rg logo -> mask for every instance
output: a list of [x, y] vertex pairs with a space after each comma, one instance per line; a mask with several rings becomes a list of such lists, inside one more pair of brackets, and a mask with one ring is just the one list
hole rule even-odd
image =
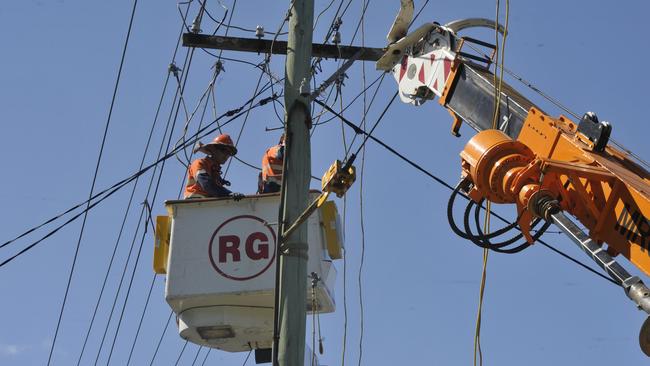
[[223, 276], [230, 279], [243, 281], [257, 277], [266, 271], [271, 265], [275, 259], [276, 237], [275, 232], [260, 218], [249, 215], [242, 215], [228, 219], [219, 226], [212, 235], [209, 245], [209, 258], [214, 269]]

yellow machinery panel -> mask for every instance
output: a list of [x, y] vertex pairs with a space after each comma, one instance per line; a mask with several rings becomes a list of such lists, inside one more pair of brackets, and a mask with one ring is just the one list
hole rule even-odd
[[166, 274], [170, 243], [171, 223], [171, 218], [168, 216], [156, 216], [156, 222], [155, 237], [153, 261], [154, 272], [158, 274]]
[[319, 208], [321, 211], [322, 223], [324, 230], [325, 237], [328, 253], [331, 259], [341, 259], [343, 254], [342, 251], [342, 241], [337, 229], [337, 220], [339, 220], [336, 205], [331, 201], [327, 201]]

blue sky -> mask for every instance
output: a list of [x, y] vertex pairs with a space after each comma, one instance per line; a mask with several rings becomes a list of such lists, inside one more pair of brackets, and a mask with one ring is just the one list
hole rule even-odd
[[[362, 177], [350, 190], [346, 201], [346, 298], [348, 318], [345, 364], [357, 364], [362, 343], [362, 365], [471, 365], [482, 251], [454, 235], [448, 227], [445, 211], [449, 191], [373, 143], [368, 143]], [[0, 185], [2, 242], [86, 199], [90, 188], [131, 9], [132, 1], [22, 1], [0, 4], [0, 30], [5, 34], [0, 62], [0, 165], [4, 173]], [[613, 125], [613, 137], [646, 160], [650, 159], [645, 107], [650, 79], [643, 66], [649, 51], [645, 21], [649, 10], [646, 2], [548, 1], [511, 1], [510, 32], [506, 47], [505, 65], [578, 113], [592, 110]], [[638, 348], [637, 335], [645, 316], [632, 305], [621, 290], [538, 245], [516, 255], [490, 255], [482, 331], [485, 365], [609, 364], [640, 365], [648, 362]], [[161, 93], [181, 23], [175, 1], [140, 1], [96, 186], [102, 190], [137, 170]], [[81, 224], [78, 220], [0, 270], [0, 312], [4, 317], [0, 332], [0, 365], [45, 365], [47, 359]], [[128, 202], [131, 185], [97, 206], [89, 215], [53, 358], [53, 365], [76, 364]], [[455, 183], [460, 171], [458, 154], [472, 132], [464, 127], [460, 139], [449, 135], [450, 115], [434, 101], [418, 107], [395, 102], [374, 134], [447, 182]], [[135, 237], [136, 251], [142, 233], [135, 231], [150, 175], [145, 175], [137, 188], [107, 287], [81, 363], [93, 365], [130, 244]], [[148, 230], [110, 364], [125, 364], [153, 274], [151, 269], [152, 233]], [[225, 60], [226, 71], [216, 80], [217, 113], [236, 108], [251, 96], [260, 72], [245, 64]], [[170, 313], [163, 294], [164, 279], [157, 277], [131, 364], [148, 364]], [[257, 164], [265, 148], [277, 140], [279, 133], [264, 130], [280, 125], [270, 104], [251, 112], [238, 146], [240, 159]], [[415, 24], [471, 17], [494, 18], [494, 1], [431, 1]], [[321, 317], [325, 353], [320, 360], [327, 365], [341, 364], [343, 349], [343, 265], [338, 262], [337, 313]], [[260, 23], [269, 31], [276, 30], [289, 2], [238, 1], [231, 24], [251, 29]], [[321, 175], [333, 160], [344, 156], [340, 124], [335, 120], [316, 128], [312, 141], [313, 175]], [[382, 2], [370, 0], [365, 23], [365, 44], [381, 48], [398, 7], [398, 1]], [[185, 350], [172, 321], [153, 364], [162, 365], [191, 364], [199, 348], [189, 344]], [[214, 58], [198, 50], [194, 55], [184, 98], [193, 109], [210, 80]], [[185, 169], [176, 159], [168, 160], [152, 214], [164, 214], [163, 200], [177, 197]], [[227, 174], [236, 191], [255, 192], [257, 171], [234, 161]], [[396, 82], [387, 76], [366, 119], [372, 124], [396, 90]], [[349, 43], [361, 13], [362, 1], [352, 1], [341, 30], [344, 43]], [[163, 125], [173, 102], [168, 91], [146, 162], [152, 162], [163, 135]], [[354, 65], [342, 94], [348, 103], [362, 88], [362, 64]], [[211, 351], [206, 365], [242, 365], [246, 355]], [[548, 233], [545, 240], [586, 263], [586, 257], [561, 235]], [[517, 82], [508, 81], [551, 115], [561, 112]], [[45, 234], [45, 230], [0, 250], [2, 260]], [[360, 198], [363, 191], [365, 248], [361, 287], [358, 282], [361, 259]], [[339, 1], [318, 22], [314, 40], [321, 42]], [[116, 322], [112, 321], [98, 364], [106, 364]], [[264, 56], [226, 52], [224, 56], [259, 63]], [[273, 73], [283, 74], [285, 57], [276, 55], [270, 60]], [[344, 114], [354, 122], [362, 120], [360, 100]], [[320, 81], [337, 68], [335, 61], [324, 61]], [[210, 12], [220, 18], [224, 14], [217, 1], [208, 1]], [[372, 63], [365, 64], [368, 83], [379, 76]], [[361, 343], [359, 288], [363, 296], [364, 329]], [[235, 137], [242, 127], [241, 118], [225, 130]], [[476, 34], [489, 42], [494, 36], [488, 32]], [[211, 32], [215, 25], [206, 19], [203, 29]], [[176, 61], [180, 65], [187, 50], [180, 49]], [[318, 0], [317, 13], [330, 2]], [[179, 117], [173, 142], [181, 133]], [[197, 11], [196, 1], [190, 9], [191, 19]], [[231, 35], [252, 36], [235, 29]], [[349, 144], [352, 130], [344, 131]], [[337, 200], [341, 213], [345, 202]]]

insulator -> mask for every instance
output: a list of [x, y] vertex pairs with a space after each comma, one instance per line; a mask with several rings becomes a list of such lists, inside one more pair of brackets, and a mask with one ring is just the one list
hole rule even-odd
[[200, 26], [201, 20], [199, 15], [197, 15], [192, 24], [191, 29], [190, 29], [192, 33], [201, 33], [202, 29], [201, 31]]
[[264, 36], [264, 27], [260, 25], [257, 25], [256, 27], [255, 36], [258, 38], [263, 38]]
[[333, 35], [331, 39], [331, 42], [336, 45], [340, 44], [341, 42], [341, 35], [339, 31], [336, 31]]

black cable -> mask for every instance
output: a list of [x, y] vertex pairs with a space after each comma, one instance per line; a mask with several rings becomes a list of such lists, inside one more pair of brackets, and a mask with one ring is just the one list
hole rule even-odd
[[425, 2], [418, 12], [413, 18], [409, 24], [409, 28], [415, 21], [419, 16], [424, 9], [428, 4], [430, 0], [426, 0]]
[[201, 366], [204, 366], [212, 349], [210, 347], [206, 353], [206, 354], [201, 364]]
[[203, 346], [199, 346], [197, 349], [197, 351], [193, 360], [191, 366], [193, 366], [195, 365], [197, 360], [200, 353], [203, 348]]
[[[267, 89], [266, 85], [261, 91], [255, 93], [251, 99], [247, 102], [249, 106], [245, 111], [239, 114], [239, 116], [242, 114], [248, 114], [253, 107], [252, 102], [256, 97]], [[118, 324], [118, 329], [116, 332], [115, 337], [117, 337], [123, 314], [126, 308], [126, 305], [131, 288], [131, 284], [130, 282], [129, 286], [120, 318], [120, 322]], [[162, 175], [162, 171], [164, 168], [164, 163], [163, 163], [154, 194], [153, 200], [155, 201], [158, 189]], [[135, 274], [135, 269], [137, 268], [137, 264], [142, 246], [142, 241], [140, 245], [140, 250], [138, 254], [138, 259], [136, 259], [136, 266], [134, 266], [133, 273], [131, 278], [131, 282], [132, 281]], [[145, 313], [148, 305], [148, 298], [144, 308], [141, 318], [141, 320]], [[180, 107], [180, 102], [176, 111], [176, 115], [174, 119], [174, 125], [176, 122], [176, 118], [178, 114]], [[171, 144], [171, 133], [169, 139], [167, 143], [167, 152]], [[267, 102], [261, 101], [256, 104], [261, 106]], [[184, 89], [185, 85], [187, 81], [187, 76], [182, 88]], [[202, 130], [200, 125], [197, 134]], [[134, 345], [137, 340], [137, 333], [134, 341]], [[269, 99], [272, 100], [276, 98], [276, 95]], [[246, 102], [240, 109], [246, 106]], [[218, 125], [216, 129], [222, 127]], [[142, 240], [144, 242], [144, 234]], [[113, 343], [116, 342], [114, 338]], [[152, 288], [149, 289], [150, 293]], [[268, 98], [265, 100], [269, 100]]]
[[[117, 305], [118, 298], [122, 288], [128, 267], [138, 235], [143, 216], [145, 212], [145, 207], [143, 206], [140, 213], [140, 218], [133, 236], [127, 258], [125, 262], [109, 315], [102, 337], [95, 361], [96, 366], [103, 349], [105, 340]], [[157, 156], [159, 159], [163, 151], [164, 141], [169, 131], [169, 140], [173, 134], [174, 125], [170, 129], [171, 120], [174, 110], [173, 106], [167, 120], [160, 147]], [[107, 366], [110, 364], [116, 338], [119, 331], [119, 327], [124, 312], [124, 308], [122, 308], [119, 322], [111, 346], [107, 360]], [[189, 48], [185, 55], [182, 70], [186, 70], [182, 76], [186, 78], [189, 71], [190, 62], [190, 57], [193, 52]], [[146, 196], [148, 198], [158, 166], [156, 165], [149, 183]], [[175, 106], [182, 88], [177, 86], [172, 105]], [[139, 254], [141, 250], [142, 243], [138, 251], [137, 259], [139, 259]], [[137, 265], [137, 260], [133, 268], [135, 273]], [[146, 224], [143, 232], [146, 234], [147, 230]], [[186, 11], [185, 18], [189, 10], [190, 4]], [[127, 297], [124, 302], [125, 304], [128, 297], [129, 291], [127, 291]], [[132, 284], [133, 276], [128, 283]], [[173, 69], [169, 72], [175, 72]], [[180, 100], [178, 104], [180, 107]]]
[[[472, 206], [476, 203], [471, 199], [468, 203], [465, 213], [464, 220], [463, 224], [469, 240], [473, 243], [482, 248], [486, 249], [490, 249], [496, 252], [510, 254], [516, 253], [521, 251], [531, 245], [526, 242], [514, 248], [510, 249], [501, 249], [502, 246], [508, 245], [515, 242], [516, 240], [511, 239], [501, 244], [501, 246], [492, 246], [488, 240], [472, 234], [471, 229], [469, 223], [469, 218]], [[537, 233], [539, 234], [543, 234], [543, 231]]]
[[612, 283], [617, 286], [621, 286], [611, 278], [606, 276], [574, 258], [550, 245], [540, 239], [538, 242], [551, 250], [574, 263], [595, 274]]
[[141, 328], [148, 304], [149, 304], [150, 299], [155, 282], [157, 276], [154, 274], [148, 291], [147, 296], [143, 310], [139, 320], [135, 336], [130, 349], [126, 365], [129, 366], [132, 356]]
[[[365, 89], [363, 90], [352, 99], [339, 113], [341, 113], [345, 111], [355, 103], [357, 99], [361, 97], [368, 90], [375, 84], [381, 80], [382, 80], [383, 73], [382, 75], [378, 76], [371, 84], [367, 85]], [[313, 124], [315, 125], [322, 125], [327, 123], [333, 120], [338, 118], [338, 116], [334, 115], [334, 116], [324, 121], [316, 123]]]
[[[141, 324], [148, 305], [148, 301], [152, 288], [150, 288], [148, 297], [141, 315], [140, 324]], [[255, 94], [250, 100], [249, 107], [247, 111], [248, 112], [251, 110], [250, 105], [251, 107], [252, 102], [256, 96], [257, 97], [262, 91], [260, 92]], [[197, 129], [197, 130], [201, 130], [202, 122], [203, 124], [204, 113], [202, 113], [201, 120]], [[139, 324], [137, 333], [133, 342], [134, 346], [137, 341], [138, 337], [140, 328]], [[183, 186], [184, 186], [183, 182], [181, 182], [181, 190], [179, 193], [179, 198], [181, 194]], [[217, 125], [217, 128], [220, 129], [221, 125]], [[216, 74], [213, 80], [213, 83], [215, 78], [216, 80]], [[207, 100], [206, 102], [206, 107], [207, 105]], [[133, 345], [132, 348], [131, 353], [133, 349]], [[197, 358], [198, 356], [198, 351], [197, 353]], [[263, 87], [266, 88], [266, 85]], [[205, 112], [205, 108], [204, 111], [202, 112]], [[199, 350], [200, 352], [200, 347]], [[196, 362], [196, 357], [195, 360]]]
[[284, 216], [285, 212], [285, 203], [288, 175], [289, 175], [288, 166], [289, 149], [291, 148], [292, 140], [291, 134], [285, 134], [285, 157], [282, 161], [283, 167], [283, 179], [281, 180], [280, 199], [280, 204], [278, 210], [278, 229], [277, 233], [278, 237], [276, 248], [277, 257], [275, 265], [274, 288], [273, 326], [272, 362], [273, 366], [278, 365], [278, 356], [280, 333], [280, 319], [279, 315], [280, 305], [280, 290], [281, 280], [280, 276], [281, 270], [281, 248], [284, 240], [283, 235], [285, 228]]
[[[142, 249], [148, 228], [145, 226], [140, 243], [138, 251], [127, 290], [114, 336], [112, 341], [107, 363], [109, 365], [120, 329], [131, 291], [133, 282], [138, 265]], [[169, 154], [173, 133], [178, 119], [178, 115], [180, 111], [182, 102], [182, 98], [179, 98], [174, 115], [169, 135], [165, 149], [165, 155]], [[189, 58], [183, 74], [184, 80], [183, 85], [178, 86], [179, 95], [182, 96], [184, 90], [188, 79], [194, 53], [194, 49], [189, 49]], [[152, 205], [155, 204], [156, 199], [162, 176], [165, 166], [166, 160], [162, 162], [151, 202]], [[151, 188], [154, 176], [152, 175], [149, 188]], [[148, 199], [149, 193], [149, 189], [146, 196]]]
[[[383, 73], [379, 78], [379, 83], [375, 89], [375, 90], [369, 104], [366, 109], [365, 104], [365, 96], [364, 99], [364, 105], [363, 118], [358, 127], [362, 127], [361, 124], [365, 125], [365, 117], [374, 103], [379, 91], [382, 84], [387, 73]], [[355, 142], [358, 135], [356, 133], [353, 137], [348, 150], [345, 151], [345, 156], [347, 157], [352, 146]], [[367, 89], [366, 87], [361, 95], [365, 95]]]
[[[235, 146], [236, 148], [238, 144], [242, 135], [250, 114], [250, 108], [246, 113], [245, 117], [235, 141]], [[263, 70], [261, 74], [260, 74], [254, 90], [253, 95], [256, 95], [259, 89], [260, 85], [260, 84], [265, 73]], [[224, 178], [226, 178], [228, 172], [233, 159], [229, 159], [229, 160], [224, 173]], [[252, 104], [253, 101], [249, 102]]]
[[[127, 33], [122, 52], [121, 59], [110, 105], [107, 119], [104, 130], [101, 144], [91, 186], [89, 194], [89, 200], [93, 194], [106, 141], [110, 124], [112, 113], [116, 98], [127, 49], [129, 41], [138, 0], [134, 0]], [[83, 235], [87, 218], [87, 209], [85, 212], [73, 258], [61, 307], [58, 318], [54, 336], [49, 352], [47, 365], [50, 365], [57, 338], [69, 291]], [[89, 201], [86, 208], [90, 205]]]
[[351, 160], [353, 155], [354, 156], [358, 155], [361, 150], [365, 145], [368, 139], [372, 137], [372, 134], [379, 123], [382, 120], [389, 108], [398, 96], [398, 92], [396, 92], [393, 96], [380, 115], [371, 129], [369, 133], [363, 133], [365, 134], [365, 138], [355, 152], [355, 153], [350, 156]]
[[243, 366], [245, 366], [250, 357], [251, 353], [252, 353], [252, 349], [250, 350], [249, 351], [242, 365]]
[[[136, 228], [136, 232], [135, 232], [130, 245], [128, 254], [126, 258], [122, 272], [111, 307], [107, 321], [102, 334], [102, 337], [99, 343], [99, 348], [97, 351], [94, 363], [95, 366], [98, 364], [104, 344], [113, 316], [126, 274], [132, 255], [142, 220], [144, 216], [144, 206], [140, 213], [140, 214]], [[110, 357], [106, 364], [109, 365]], [[146, 225], [145, 230], [146, 232]]]
[[[232, 10], [230, 12], [228, 23], [226, 27], [225, 36], [229, 36], [228, 35], [231, 25], [232, 19], [236, 8], [237, 0], [233, 0]], [[219, 60], [220, 60], [224, 50], [222, 48], [219, 53]]]
[[167, 321], [160, 336], [154, 353], [150, 362], [149, 366], [152, 366], [155, 360], [155, 358], [158, 352], [165, 334], [167, 329], [169, 326], [170, 321], [174, 312], [170, 311]]
[[[406, 157], [374, 136], [369, 136], [367, 132], [358, 127], [343, 116], [327, 106], [317, 99], [316, 102], [327, 109], [343, 121], [347, 125], [354, 130], [355, 133], [359, 134], [363, 134], [367, 136], [375, 142], [386, 149], [390, 152], [398, 157], [409, 165], [416, 169], [443, 186], [453, 191], [455, 188], [440, 178], [434, 175]], [[566, 254], [562, 253], [559, 249], [553, 247], [541, 239], [536, 240], [546, 247], [550, 248], [550, 249], [575, 263], [579, 264], [584, 268], [597, 275], [617, 285], [617, 283], [600, 273]], [[491, 214], [500, 220], [505, 223], [510, 223], [506, 219], [493, 212]]]
[[176, 361], [174, 365], [175, 366], [177, 366], [178, 365], [186, 347], [188, 343], [188, 340], [185, 340], [184, 344]]
[[362, 8], [362, 13], [356, 27], [352, 37], [349, 44], [351, 46], [355, 39], [361, 26], [361, 24], [365, 17], [365, 14], [370, 3], [370, 0], [366, 0], [364, 6], [363, 10]]
[[[201, 97], [195, 109], [189, 117], [188, 117], [183, 129], [183, 133], [181, 137], [177, 142], [178, 145], [181, 141], [186, 142], [185, 140], [190, 123], [194, 116], [204, 99], [205, 99], [201, 113], [201, 115], [197, 129], [199, 129], [202, 127], [207, 109], [210, 99], [210, 92], [218, 75], [219, 74], [215, 73], [209, 84], [207, 88]], [[192, 147], [188, 156], [187, 149], [182, 150], [187, 162], [183, 161], [177, 156], [176, 157], [179, 162], [187, 169], [191, 163], [194, 154], [194, 150]]]
[[[105, 277], [102, 284], [101, 289], [96, 302], [91, 321], [85, 336], [82, 348], [76, 365], [79, 366], [85, 350], [96, 316], [105, 288], [114, 260], [130, 209], [137, 186], [139, 177], [136, 179], [128, 201], [121, 227], [111, 257]], [[153, 121], [142, 157], [138, 170], [142, 170], [158, 119], [158, 118], [166, 92], [170, 76], [170, 72], [167, 75]], [[182, 28], [181, 30], [176, 48], [178, 49], [180, 38], [182, 35]]]
[[[227, 29], [231, 28], [251, 33], [255, 33], [258, 32], [254, 29], [245, 28], [240, 26], [230, 25], [225, 25]], [[214, 18], [206, 9], [205, 12], [211, 20], [217, 24], [219, 26], [220, 26], [224, 25], [223, 21], [224, 20], [220, 21]], [[276, 33], [264, 31], [264, 34], [270, 34], [268, 35], [275, 34]], [[284, 33], [279, 33], [279, 35], [286, 35], [289, 33], [287, 32], [282, 32]]]
[[318, 14], [314, 23], [313, 29], [316, 29], [318, 22], [320, 18], [333, 4], [336, 0], [331, 0], [329, 4]]
[[[119, 181], [112, 186], [106, 189], [99, 194], [94, 195], [93, 200], [106, 193], [106, 195], [94, 203], [89, 206], [87, 210], [91, 209], [104, 200], [137, 178], [164, 161], [172, 157], [181, 149], [194, 144], [202, 138], [215, 132], [219, 128], [213, 128], [208, 130], [213, 124], [226, 117], [232, 117], [220, 126], [224, 126], [242, 116], [247, 111], [242, 111], [248, 102], [247, 100], [241, 107], [230, 110], [224, 113], [202, 129], [193, 135], [186, 145], [181, 146], [147, 166], [140, 171], [135, 173], [131, 176]], [[75, 220], [83, 214], [86, 210], [84, 210], [50, 232], [38, 240], [29, 245], [19, 252], [0, 263], [0, 268], [28, 251], [57, 232], [62, 228]], [[251, 107], [256, 108], [263, 105], [277, 98], [277, 94], [263, 99]], [[266, 92], [266, 88], [259, 93]]]
[[[144, 233], [140, 244], [140, 248], [138, 252], [138, 255], [136, 259], [136, 265], [133, 269], [133, 273], [131, 277], [131, 281], [128, 288], [126, 297], [124, 300], [124, 305], [123, 305], [121, 313], [120, 318], [115, 335], [111, 348], [112, 349], [113, 349], [117, 335], [118, 334], [121, 323], [126, 306], [132, 285], [133, 277], [135, 273], [135, 271], [137, 267], [137, 262], [138, 262], [144, 239]], [[153, 200], [155, 201], [155, 196], [157, 192], [162, 174], [162, 169], [161, 172], [158, 178], [158, 182], [156, 186], [156, 190], [155, 191]], [[171, 146], [171, 132], [169, 138], [167, 142], [167, 148], [166, 148], [168, 151], [170, 144]], [[225, 123], [223, 124], [225, 124], [231, 121], [235, 118], [237, 118], [241, 116], [241, 115], [246, 112], [241, 112], [232, 119]], [[222, 116], [225, 116], [232, 115], [231, 111], [227, 112]], [[169, 152], [168, 156], [174, 155], [172, 154], [179, 149], [175, 149], [174, 152], [170, 153]], [[243, 106], [235, 110], [241, 110], [246, 104], [243, 105]], [[261, 100], [258, 104], [262, 104]], [[180, 108], [180, 104], [177, 109], [178, 113], [178, 108]], [[146, 307], [148, 304], [145, 305], [145, 309], [146, 311]], [[212, 129], [215, 130], [220, 127], [216, 127], [218, 128]], [[149, 188], [150, 190], [151, 188], [151, 183]], [[161, 146], [161, 152], [162, 150], [162, 144]], [[164, 168], [164, 163], [163, 165], [163, 170]], [[147, 197], [149, 193], [148, 191], [147, 195]], [[198, 134], [200, 131], [196, 133]], [[219, 121], [214, 121], [217, 122]], [[160, 156], [160, 151], [159, 154]], [[109, 356], [110, 358], [110, 353]], [[176, 114], [177, 117], [177, 113]]]

